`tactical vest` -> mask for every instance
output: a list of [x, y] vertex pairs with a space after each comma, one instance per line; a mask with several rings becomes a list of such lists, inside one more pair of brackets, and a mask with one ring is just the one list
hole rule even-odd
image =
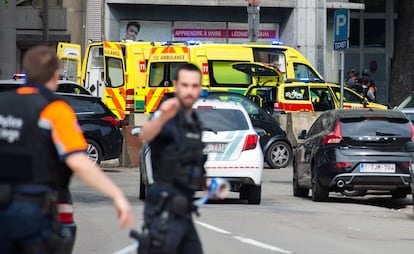
[[57, 151], [51, 137], [51, 130], [45, 129], [39, 127], [39, 117], [44, 108], [49, 104], [55, 100], [53, 94], [46, 94], [40, 93], [18, 95], [15, 90], [0, 94], [0, 183], [18, 184], [33, 183], [37, 184], [64, 185], [68, 183], [71, 173], [67, 167], [59, 160]]
[[195, 191], [198, 190], [202, 190], [205, 184], [205, 173], [204, 164], [206, 160], [206, 157], [203, 152], [204, 145], [202, 141], [202, 132], [201, 125], [194, 113], [192, 117], [186, 116], [192, 119], [187, 119], [184, 111], [180, 110], [175, 117], [177, 138], [179, 142], [173, 142], [162, 149], [160, 158], [152, 158], [152, 162], [154, 177], [155, 181], [159, 181], [173, 184], [175, 186], [183, 189]]

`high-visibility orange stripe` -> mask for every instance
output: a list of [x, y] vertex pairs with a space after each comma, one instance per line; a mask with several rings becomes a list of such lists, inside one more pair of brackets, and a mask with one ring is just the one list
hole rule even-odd
[[151, 54], [154, 54], [157, 50], [157, 48], [152, 48], [151, 50]]
[[20, 87], [22, 88], [18, 88], [16, 92], [18, 93], [16, 94], [33, 94], [38, 92], [39, 90], [37, 88], [33, 87]]
[[152, 98], [154, 94], [155, 90], [156, 89], [150, 89], [146, 97], [145, 105], [147, 105]]
[[152, 107], [151, 112], [154, 112], [158, 107], [161, 101], [161, 100], [163, 97], [165, 93], [165, 91], [164, 89], [158, 97], [155, 98], [157, 98], [153, 108]]
[[168, 53], [169, 49], [169, 47], [165, 47], [162, 51], [161, 53]]
[[112, 89], [106, 89], [106, 90], [108, 94], [108, 95], [112, 97], [112, 99], [111, 99], [114, 104], [114, 105], [116, 109], [119, 113], [119, 114], [123, 119], [124, 115], [123, 110], [121, 105]]
[[176, 53], [176, 51], [174, 47], [170, 47], [169, 52], [170, 53]]
[[111, 101], [112, 100], [114, 104], [117, 109], [122, 109], [122, 107], [117, 98], [115, 94], [112, 89], [107, 89], [107, 93], [112, 97]]
[[64, 155], [76, 151], [84, 150], [87, 148], [87, 144], [84, 138], [82, 131], [79, 126], [75, 115], [71, 107], [65, 102], [60, 100], [56, 100], [44, 108], [40, 115], [39, 120], [41, 121], [50, 122], [52, 125], [52, 139], [57, 148], [59, 154]]
[[125, 97], [126, 96], [126, 92], [125, 87], [121, 87], [120, 90], [122, 96]]
[[184, 47], [182, 48], [184, 53], [188, 53], [189, 51], [188, 47]]

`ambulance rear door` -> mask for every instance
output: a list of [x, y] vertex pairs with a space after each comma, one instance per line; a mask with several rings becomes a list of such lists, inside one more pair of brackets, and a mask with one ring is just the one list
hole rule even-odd
[[118, 116], [119, 119], [124, 119], [126, 111], [126, 92], [125, 71], [124, 60], [121, 47], [118, 43], [103, 41], [104, 71], [104, 92], [102, 97], [104, 102], [113, 113]]
[[59, 59], [59, 67], [60, 79], [74, 81], [72, 82], [80, 83], [81, 71], [81, 46], [78, 44], [59, 42], [57, 48], [57, 55]]

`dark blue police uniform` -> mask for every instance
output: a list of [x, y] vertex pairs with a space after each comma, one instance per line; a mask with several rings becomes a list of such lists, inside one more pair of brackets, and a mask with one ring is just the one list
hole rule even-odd
[[63, 246], [63, 241], [58, 234], [59, 224], [57, 217], [57, 197], [54, 192], [59, 189], [66, 190], [72, 173], [63, 162], [67, 155], [77, 152], [85, 152], [87, 145], [72, 109], [64, 101], [60, 100], [50, 91], [41, 85], [33, 84], [28, 84], [13, 91], [5, 92], [0, 94], [0, 230], [0, 253], [54, 253]]
[[195, 113], [189, 114], [180, 109], [175, 117], [166, 122], [161, 131], [154, 140], [150, 142], [152, 166], [153, 167], [154, 183], [149, 187], [144, 212], [145, 227], [148, 231], [151, 239], [150, 248], [148, 253], [201, 254], [202, 250], [201, 243], [196, 231], [191, 214], [193, 210], [192, 201], [195, 191], [203, 189], [205, 182], [205, 171], [203, 166], [206, 158], [202, 152], [204, 145], [201, 140], [202, 132], [201, 126]]

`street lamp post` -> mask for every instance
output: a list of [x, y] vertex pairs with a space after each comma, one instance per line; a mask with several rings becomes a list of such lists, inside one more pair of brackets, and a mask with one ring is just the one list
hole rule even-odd
[[258, 38], [259, 33], [260, 15], [260, 0], [248, 0], [248, 5], [247, 9], [248, 15], [249, 37], [250, 41], [252, 42], [256, 42]]

